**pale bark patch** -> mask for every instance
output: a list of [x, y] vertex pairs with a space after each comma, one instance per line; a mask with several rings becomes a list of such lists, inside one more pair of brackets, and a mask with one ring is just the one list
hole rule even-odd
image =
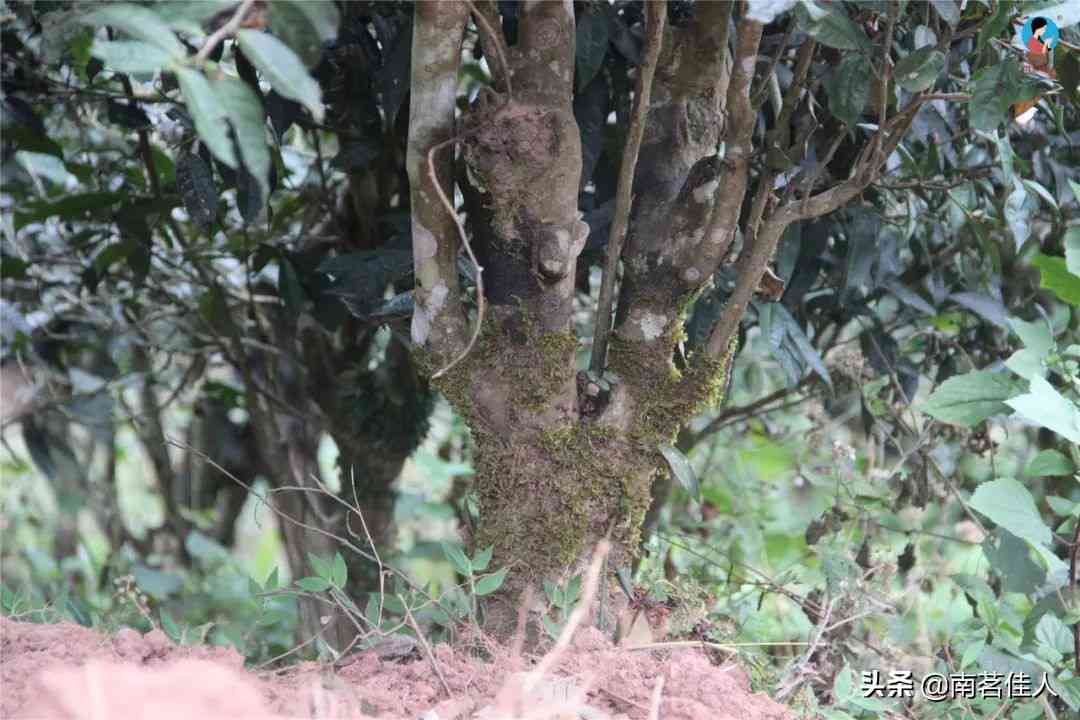
[[446, 302], [449, 292], [445, 283], [441, 281], [428, 292], [426, 300], [418, 297], [411, 323], [411, 339], [418, 347], [424, 345], [431, 331], [433, 319], [438, 317]]
[[651, 342], [660, 337], [663, 333], [667, 323], [667, 319], [666, 315], [654, 313], [647, 311], [643, 314], [638, 324], [641, 330], [642, 336], [646, 342]]

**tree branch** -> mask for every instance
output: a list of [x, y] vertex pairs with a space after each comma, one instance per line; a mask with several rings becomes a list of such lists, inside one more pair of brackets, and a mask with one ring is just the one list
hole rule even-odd
[[202, 65], [213, 51], [224, 39], [237, 31], [251, 9], [255, 4], [255, 0], [244, 0], [230, 19], [209, 36], [195, 56], [196, 64]]
[[756, 115], [750, 97], [750, 90], [763, 28], [760, 22], [744, 18], [739, 22], [732, 73], [726, 100], [727, 115], [726, 152], [724, 160], [725, 171], [715, 193], [715, 207], [706, 229], [700, 272], [701, 277], [708, 277], [727, 254], [734, 239], [743, 202], [747, 190], [753, 131]]
[[466, 330], [456, 264], [459, 250], [458, 221], [452, 205], [447, 209], [440, 200], [441, 187], [452, 187], [452, 157], [438, 162], [436, 172], [428, 172], [428, 154], [453, 135], [456, 104], [457, 73], [460, 63], [460, 50], [469, 8], [464, 2], [426, 0], [416, 4], [413, 31], [409, 134], [406, 162], [410, 188], [414, 270], [416, 279], [415, 308], [411, 328], [412, 341], [419, 347], [428, 347], [437, 357], [448, 358], [464, 347]]
[[639, 152], [649, 109], [652, 85], [662, 44], [666, 12], [666, 6], [657, 0], [646, 2], [648, 36], [645, 57], [639, 70], [635, 104], [620, 170], [614, 215], [601, 283], [595, 322], [594, 341], [589, 368], [595, 373], [602, 373], [605, 365], [607, 346], [611, 330], [615, 278], [627, 232], [632, 203], [632, 189]]
[[482, 41], [485, 55], [497, 55], [499, 62], [499, 68], [489, 66], [494, 84], [504, 86], [508, 96], [513, 97], [511, 75], [511, 69], [508, 62], [509, 50], [500, 25], [497, 31], [496, 26], [499, 22], [499, 13], [496, 4], [491, 0], [482, 1], [479, 6], [472, 0], [465, 0], [483, 37]]

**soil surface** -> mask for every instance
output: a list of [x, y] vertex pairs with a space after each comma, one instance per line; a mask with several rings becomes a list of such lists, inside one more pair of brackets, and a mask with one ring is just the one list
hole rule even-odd
[[536, 659], [516, 659], [506, 648], [485, 647], [488, 662], [444, 645], [433, 647], [434, 662], [422, 652], [393, 660], [374, 650], [350, 656], [336, 669], [308, 661], [281, 670], [257, 672], [245, 668], [243, 658], [231, 648], [174, 645], [160, 629], [144, 635], [127, 628], [110, 637], [75, 624], [40, 625], [0, 618], [0, 718], [153, 718], [159, 720], [198, 718], [407, 718], [411, 720], [501, 720], [520, 717], [535, 720], [647, 720], [659, 686], [660, 717], [664, 720], [794, 720], [794, 714], [764, 695], [750, 693], [748, 676], [734, 664], [715, 664], [698, 648], [636, 652], [615, 647], [594, 629], [581, 630], [550, 676], [536, 679], [528, 672]]

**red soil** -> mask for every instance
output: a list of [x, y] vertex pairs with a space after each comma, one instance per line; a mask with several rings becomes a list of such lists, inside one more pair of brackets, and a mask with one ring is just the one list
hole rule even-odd
[[151, 718], [155, 720], [227, 718], [420, 718], [424, 720], [507, 720], [514, 717], [550, 720], [646, 720], [657, 681], [662, 677], [660, 717], [666, 720], [793, 720], [794, 714], [761, 694], [750, 694], [747, 675], [735, 665], [715, 666], [697, 648], [668, 651], [630, 651], [612, 646], [597, 630], [582, 630], [557, 665], [556, 676], [540, 680], [529, 693], [522, 690], [528, 667], [516, 668], [508, 653], [495, 647], [496, 662], [485, 662], [444, 645], [433, 649], [451, 697], [426, 658], [398, 662], [381, 659], [373, 652], [357, 654], [335, 672], [310, 662], [274, 672], [258, 673], [243, 669], [243, 658], [232, 649], [207, 646], [176, 646], [159, 630], [143, 635], [126, 628], [111, 638], [75, 624], [42, 625], [16, 622], [0, 617], [0, 718]]

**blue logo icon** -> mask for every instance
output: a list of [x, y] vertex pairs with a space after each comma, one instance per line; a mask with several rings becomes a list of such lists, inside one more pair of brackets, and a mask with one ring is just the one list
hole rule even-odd
[[1021, 38], [1029, 55], [1047, 55], [1056, 45], [1059, 38], [1059, 29], [1055, 22], [1048, 18], [1040, 16], [1034, 16], [1027, 19], [1021, 31]]

